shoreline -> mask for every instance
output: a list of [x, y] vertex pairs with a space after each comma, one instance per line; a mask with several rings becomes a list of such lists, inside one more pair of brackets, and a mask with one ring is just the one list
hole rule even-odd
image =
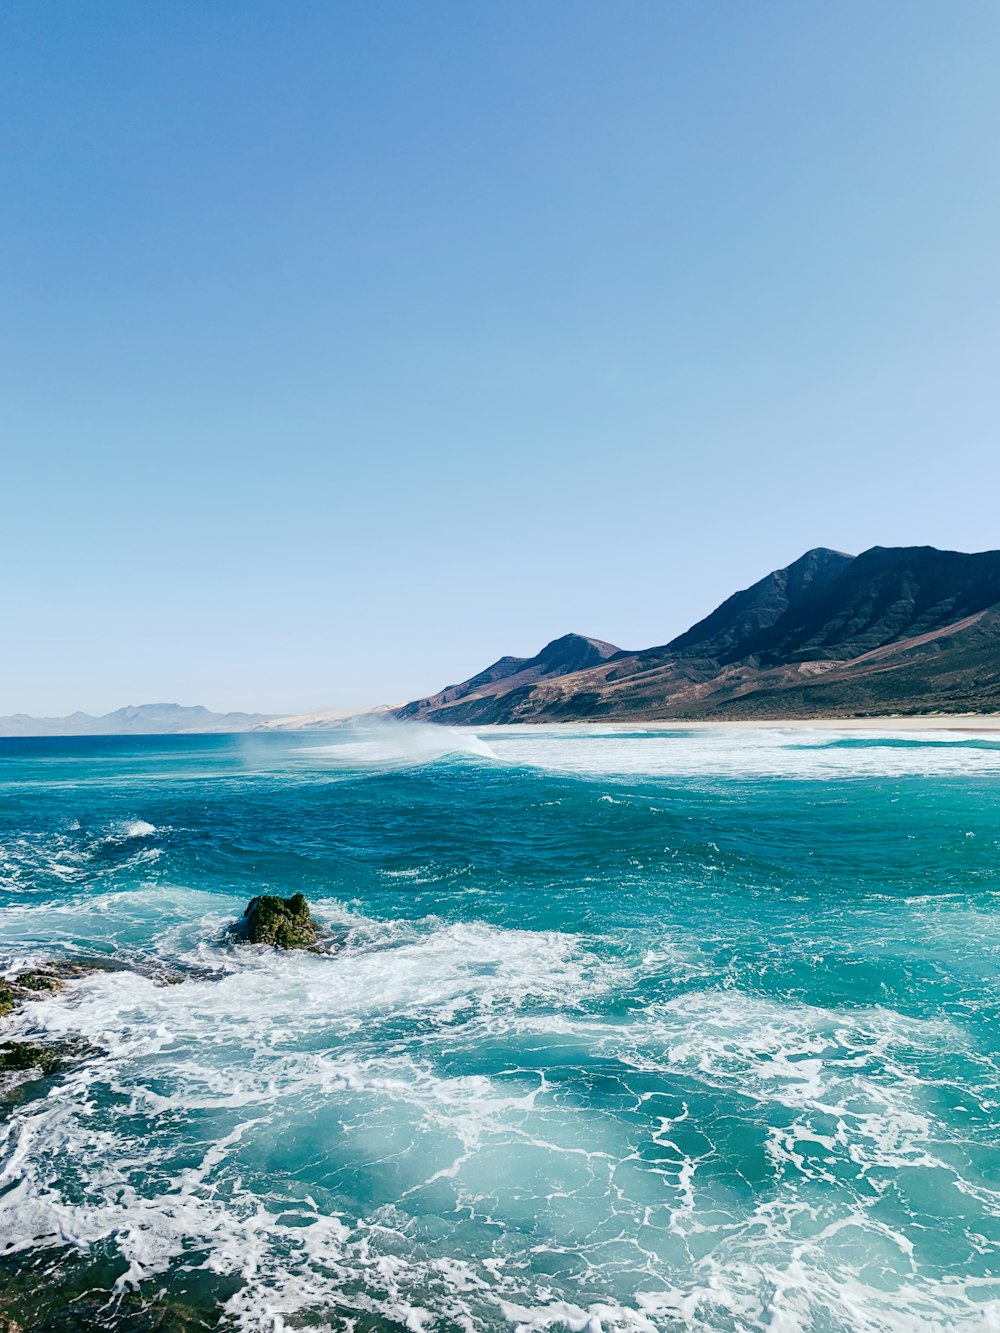
[[[787, 730], [811, 730], [857, 732], [946, 732], [1000, 736], [1000, 714], [885, 715], [857, 717], [818, 716], [807, 718], [674, 719], [570, 720], [526, 720], [500, 723], [451, 722], [435, 719], [398, 719], [385, 714], [361, 713], [339, 719], [342, 726], [356, 722], [408, 726], [413, 724], [469, 733], [561, 733], [575, 729], [601, 732], [642, 731], [696, 732], [700, 731]], [[202, 737], [303, 736], [336, 736], [339, 726], [274, 727], [233, 731], [117, 732], [52, 733], [48, 732], [0, 733], [0, 743], [11, 741], [143, 740]]]
[[938, 714], [925, 716], [831, 717], [720, 720], [712, 719], [670, 719], [607, 721], [527, 722], [478, 725], [467, 724], [461, 728], [477, 732], [548, 730], [555, 732], [574, 728], [599, 729], [611, 731], [632, 730], [698, 731], [707, 730], [794, 730], [912, 732], [941, 731], [950, 732], [1000, 734], [1000, 714]]

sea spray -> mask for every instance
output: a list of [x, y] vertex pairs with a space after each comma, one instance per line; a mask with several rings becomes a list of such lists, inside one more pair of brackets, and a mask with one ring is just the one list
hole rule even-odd
[[328, 743], [311, 745], [298, 749], [295, 756], [300, 764], [325, 763], [347, 767], [401, 767], [432, 763], [443, 758], [465, 756], [483, 759], [497, 759], [493, 748], [472, 730], [421, 723], [414, 723], [375, 718], [340, 726]]

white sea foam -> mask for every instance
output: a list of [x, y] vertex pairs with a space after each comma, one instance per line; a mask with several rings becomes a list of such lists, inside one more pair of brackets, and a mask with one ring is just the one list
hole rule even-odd
[[936, 776], [1000, 772], [1000, 741], [964, 733], [942, 738], [941, 733], [885, 730], [858, 732], [823, 726], [815, 729], [781, 728], [702, 728], [685, 731], [680, 723], [678, 729], [646, 731], [589, 726], [480, 729], [500, 759], [517, 764], [582, 775], [615, 777], [802, 778]]
[[[240, 1329], [265, 1330], [310, 1309], [383, 1316], [427, 1333], [447, 1323], [479, 1333], [506, 1321], [515, 1329], [627, 1333], [690, 1329], [837, 1329], [870, 1333], [991, 1328], [1000, 1312], [1000, 1291], [988, 1275], [936, 1276], [917, 1272], [911, 1239], [878, 1216], [879, 1183], [909, 1171], [967, 1186], [908, 1062], [912, 1053], [955, 1050], [963, 1036], [952, 1024], [875, 1009], [842, 1012], [717, 990], [700, 990], [613, 1020], [590, 1012], [588, 1003], [628, 979], [573, 937], [437, 921], [381, 922], [329, 903], [324, 914], [348, 943], [329, 956], [218, 948], [210, 913], [178, 961], [216, 966], [216, 978], [163, 987], [130, 972], [95, 975], [72, 984], [69, 995], [36, 1002], [17, 1019], [19, 1036], [84, 1037], [101, 1051], [69, 1071], [52, 1097], [20, 1107], [3, 1128], [0, 1225], [11, 1246], [114, 1244], [126, 1265], [126, 1286], [194, 1261], [243, 1281], [227, 1312]], [[742, 1097], [773, 1179], [749, 1208], [720, 1168], [730, 1099]], [[370, 1212], [357, 1213], [322, 1190], [324, 1159], [374, 1197]], [[512, 1240], [524, 1231], [537, 1255], [580, 1278], [580, 1299], [525, 1264]], [[593, 1069], [619, 1086], [619, 1111], [577, 1091]], [[422, 1240], [424, 1226], [440, 1215], [452, 1235], [451, 1252]], [[483, 1072], [449, 1072], [448, 1052], [482, 1052]], [[178, 921], [210, 901], [199, 894], [169, 908]], [[581, 1295], [594, 1284], [621, 1288], [614, 1298]], [[109, 919], [126, 908], [126, 893], [102, 904]], [[311, 1191], [293, 1187], [305, 1164], [317, 1182]], [[684, 1103], [695, 1094], [703, 1099], [697, 1118]], [[179, 943], [169, 919], [162, 938]]]
[[150, 837], [160, 832], [153, 824], [141, 819], [120, 820], [111, 825], [106, 835], [106, 841], [125, 842], [135, 839], [142, 839]]
[[[54, 888], [87, 882], [97, 866], [106, 874], [127, 873], [142, 863], [151, 863], [160, 857], [161, 850], [155, 841], [156, 835], [165, 831], [144, 820], [133, 818], [115, 821], [95, 831], [82, 830], [77, 821], [56, 830], [25, 833], [0, 844], [0, 890], [17, 893], [23, 891], [37, 894], [40, 886], [51, 880]], [[106, 859], [110, 854], [118, 854], [112, 863]]]
[[[218, 980], [163, 987], [130, 972], [95, 975], [72, 985], [69, 996], [36, 1002], [18, 1018], [17, 1035], [84, 1037], [102, 1051], [65, 1075], [58, 1097], [20, 1114], [4, 1129], [5, 1173], [0, 1179], [0, 1224], [14, 1249], [66, 1242], [81, 1248], [112, 1239], [129, 1268], [122, 1282], [136, 1282], [164, 1271], [194, 1244], [207, 1245], [214, 1270], [241, 1274], [249, 1286], [231, 1310], [245, 1328], [263, 1328], [262, 1311], [290, 1312], [311, 1301], [328, 1301], [348, 1280], [362, 1285], [355, 1308], [379, 1310], [415, 1327], [432, 1326], [404, 1292], [421, 1283], [421, 1270], [376, 1242], [365, 1219], [343, 1222], [303, 1203], [308, 1226], [283, 1224], [252, 1191], [227, 1184], [244, 1141], [277, 1125], [301, 1123], [331, 1107], [350, 1129], [346, 1160], [397, 1162], [400, 1204], [414, 1191], [454, 1187], [463, 1166], [493, 1136], [533, 1141], [523, 1125], [545, 1083], [540, 1075], [496, 1082], [487, 1075], [439, 1075], [423, 1057], [418, 1026], [415, 1050], [372, 1054], [373, 1021], [432, 1023], [438, 1031], [477, 1015], [482, 1033], [504, 1029], [500, 1013], [600, 985], [601, 965], [569, 937], [429, 922], [401, 928], [390, 922], [375, 948], [376, 922], [359, 932], [361, 943], [333, 957], [233, 950]], [[133, 1140], [114, 1116], [95, 1109], [107, 1093], [126, 1100], [130, 1116], [176, 1125], [178, 1115], [236, 1116], [194, 1167], [173, 1168], [174, 1139], [151, 1132]], [[438, 1287], [447, 1288], [455, 1274], [434, 1269]]]

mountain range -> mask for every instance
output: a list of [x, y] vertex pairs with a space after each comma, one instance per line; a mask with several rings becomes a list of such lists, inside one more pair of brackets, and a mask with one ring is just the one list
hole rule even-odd
[[[468, 680], [402, 706], [370, 710], [394, 718], [460, 725], [525, 722], [761, 719], [1000, 713], [1000, 550], [968, 554], [925, 547], [873, 548], [857, 556], [818, 547], [733, 595], [692, 628], [661, 646], [632, 651], [575, 633], [552, 640], [534, 657], [505, 656]], [[99, 717], [80, 712], [61, 718], [0, 717], [0, 736], [131, 735], [334, 729], [354, 714], [335, 709], [291, 717], [242, 712], [216, 713], [205, 708], [162, 703], [125, 707]]]
[[237, 712], [217, 713], [200, 706], [183, 706], [172, 702], [122, 707], [105, 715], [95, 716], [79, 711], [64, 717], [36, 717], [20, 714], [0, 718], [0, 736], [143, 735], [247, 731], [265, 725], [270, 720], [268, 715]]
[[552, 641], [534, 658], [504, 657], [469, 680], [394, 710], [397, 718], [457, 724], [602, 720], [631, 721], [666, 719], [761, 719], [1000, 712], [1000, 551], [966, 554], [927, 547], [873, 548], [857, 556], [819, 547], [732, 596], [692, 628], [662, 646], [633, 651], [573, 633]]

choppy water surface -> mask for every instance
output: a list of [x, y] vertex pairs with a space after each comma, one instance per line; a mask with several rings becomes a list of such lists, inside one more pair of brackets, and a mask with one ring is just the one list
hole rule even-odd
[[[875, 736], [803, 731], [510, 730], [473, 734], [390, 728], [326, 735], [0, 741], [0, 926], [6, 972], [47, 957], [107, 955], [128, 966], [90, 974], [5, 1021], [4, 1036], [89, 1042], [57, 1075], [6, 1089], [0, 1123], [0, 1309], [37, 1307], [37, 1327], [141, 1327], [141, 1310], [165, 1299], [192, 1311], [188, 1327], [455, 1330], [939, 1330], [1000, 1328], [1000, 743], [970, 735]], [[253, 894], [305, 892], [329, 938], [328, 954], [283, 954], [231, 944], [224, 930]], [[62, 1289], [58, 1319], [43, 1293]]]

